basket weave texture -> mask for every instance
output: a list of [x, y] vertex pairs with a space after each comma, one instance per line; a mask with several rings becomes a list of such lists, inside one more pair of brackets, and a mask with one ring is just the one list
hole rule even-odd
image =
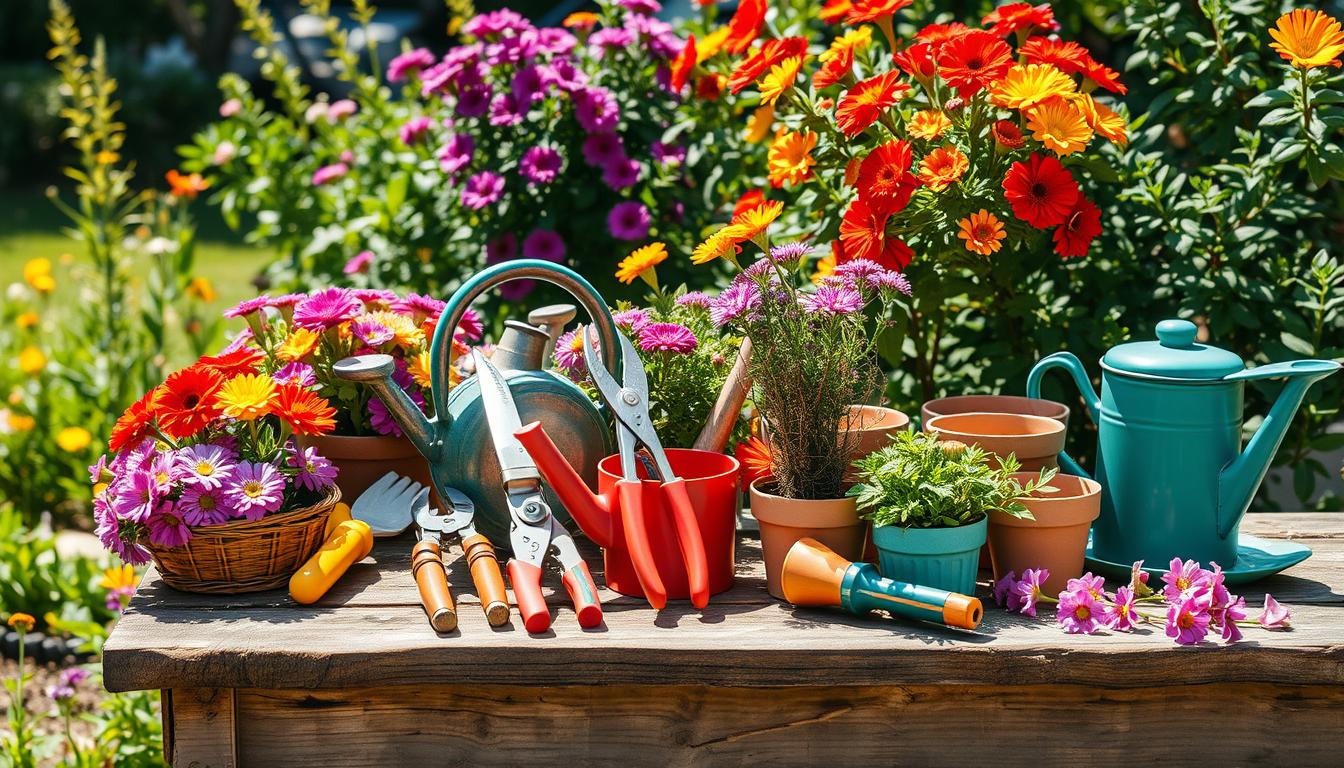
[[180, 547], [164, 547], [151, 543], [147, 544], [163, 581], [175, 589], [195, 593], [235, 594], [261, 591], [283, 587], [301, 565], [322, 546], [328, 515], [341, 496], [339, 489], [333, 486], [322, 500], [310, 506], [267, 516], [257, 521], [241, 521], [193, 529], [190, 541]]

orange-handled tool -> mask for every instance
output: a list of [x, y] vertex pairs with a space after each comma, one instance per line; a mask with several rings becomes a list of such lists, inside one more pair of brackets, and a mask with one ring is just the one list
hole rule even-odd
[[455, 630], [458, 622], [456, 606], [447, 581], [446, 571], [442, 562], [439, 544], [431, 539], [426, 539], [416, 543], [412, 551], [412, 570], [422, 604], [432, 628], [439, 633], [448, 633]]
[[484, 611], [491, 626], [501, 626], [508, 622], [509, 608], [507, 593], [494, 547], [484, 535], [478, 533], [462, 538], [462, 546], [471, 571], [471, 575]]
[[[456, 615], [441, 558], [445, 537], [450, 534], [460, 536], [464, 555], [469, 564], [473, 582], [489, 624], [496, 627], [507, 624], [509, 616], [507, 593], [494, 548], [486, 537], [476, 532], [474, 525], [475, 508], [471, 500], [455, 488], [442, 488], [440, 496], [452, 509], [442, 514], [432, 507], [428, 498], [423, 499], [415, 514], [418, 535], [421, 540], [413, 551], [413, 568], [423, 604], [434, 628], [442, 633], [452, 631], [452, 627], [442, 629], [449, 621], [440, 609], [445, 607], [453, 612], [452, 626], [456, 627]], [[426, 544], [431, 544], [435, 553], [432, 561], [421, 553], [430, 551]], [[443, 617], [436, 623], [436, 611]], [[442, 592], [437, 588], [442, 579]]]

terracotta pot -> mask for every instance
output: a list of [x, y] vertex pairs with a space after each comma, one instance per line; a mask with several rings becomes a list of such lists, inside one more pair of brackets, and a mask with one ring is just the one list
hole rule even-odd
[[317, 436], [299, 436], [298, 441], [304, 447], [313, 447], [339, 469], [336, 482], [346, 503], [352, 505], [362, 492], [388, 472], [393, 471], [406, 476], [428, 487], [433, 487], [428, 463], [406, 437], [321, 435]]
[[897, 526], [876, 526], [873, 530], [873, 539], [878, 549], [880, 571], [886, 578], [967, 595], [974, 594], [981, 548], [986, 538], [987, 520], [983, 518], [975, 523], [954, 528], [904, 528]]
[[780, 584], [783, 562], [793, 544], [805, 537], [816, 539], [846, 559], [859, 560], [864, 545], [866, 524], [858, 517], [855, 498], [815, 500], [788, 499], [763, 490], [772, 488], [770, 478], [761, 478], [750, 485], [750, 511], [759, 524], [768, 591], [773, 596], [783, 600], [783, 592]]
[[1057, 420], [1044, 417], [1019, 414], [989, 413], [967, 413], [938, 416], [930, 420], [925, 430], [943, 440], [956, 440], [969, 445], [977, 445], [998, 457], [1015, 454], [1024, 472], [1057, 467], [1057, 455], [1063, 450], [1066, 434], [1064, 424]]
[[1002, 413], [1038, 416], [1055, 419], [1068, 426], [1070, 411], [1064, 404], [1053, 401], [1019, 396], [991, 395], [965, 395], [937, 399], [926, 402], [921, 408], [921, 423], [927, 432], [929, 421], [937, 416], [968, 413]]
[[[989, 519], [989, 545], [995, 581], [1011, 570], [1020, 576], [1026, 568], [1046, 568], [1051, 574], [1042, 587], [1045, 593], [1053, 595], [1065, 589], [1068, 580], [1082, 575], [1090, 524], [1099, 516], [1101, 485], [1091, 479], [1070, 475], [1057, 475], [1049, 484], [1058, 490], [1054, 493], [1036, 493], [1022, 502], [1033, 514], [1034, 520], [1020, 519], [1002, 512], [992, 512]], [[1037, 477], [1036, 473], [1023, 472], [1013, 475], [1022, 484]]]
[[842, 430], [851, 433], [849, 457], [852, 461], [861, 458], [889, 444], [896, 434], [909, 428], [910, 420], [907, 415], [897, 410], [885, 407], [865, 405], [851, 405], [847, 416], [840, 426]]

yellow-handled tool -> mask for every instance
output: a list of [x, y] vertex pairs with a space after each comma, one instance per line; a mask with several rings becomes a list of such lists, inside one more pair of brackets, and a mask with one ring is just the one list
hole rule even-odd
[[337, 525], [320, 549], [291, 577], [289, 588], [291, 597], [300, 604], [311, 604], [320, 599], [353, 564], [368, 556], [373, 546], [373, 536], [370, 528], [366, 523], [356, 520], [345, 520]]

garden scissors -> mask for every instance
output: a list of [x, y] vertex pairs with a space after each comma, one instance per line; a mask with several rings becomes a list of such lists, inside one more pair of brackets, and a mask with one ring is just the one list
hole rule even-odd
[[523, 426], [506, 379], [480, 351], [473, 349], [473, 357], [484, 410], [500, 465], [511, 522], [510, 539], [514, 556], [507, 565], [517, 605], [527, 631], [537, 633], [549, 629], [551, 618], [541, 590], [542, 566], [548, 554], [558, 562], [562, 571], [562, 581], [573, 603], [579, 625], [585, 628], [597, 627], [602, 621], [602, 610], [595, 583], [570, 534], [553, 515], [542, 494], [541, 473], [515, 435]]
[[452, 487], [445, 489], [444, 500], [452, 510], [446, 513], [436, 510], [426, 493], [415, 513], [418, 541], [412, 551], [412, 570], [422, 602], [433, 628], [439, 632], [452, 632], [457, 626], [457, 613], [441, 557], [447, 536], [459, 536], [465, 559], [469, 564], [472, 578], [489, 624], [495, 627], [507, 624], [509, 615], [507, 595], [494, 548], [489, 539], [475, 530], [475, 507], [469, 497]]
[[[698, 608], [706, 607], [709, 598], [708, 567], [697, 516], [687, 491], [685, 481], [675, 473], [657, 436], [648, 408], [648, 382], [641, 358], [631, 342], [621, 332], [616, 334], [621, 347], [622, 381], [619, 385], [600, 360], [593, 325], [584, 327], [585, 357], [590, 376], [615, 417], [622, 478], [616, 483], [622, 524], [628, 549], [640, 583], [651, 605], [660, 609], [666, 604], [666, 590], [658, 572], [647, 529], [637, 462], [645, 464], [650, 478], [659, 481], [672, 513], [683, 559], [688, 577], [692, 604]], [[649, 467], [646, 457], [639, 453], [641, 444], [654, 466]]]

